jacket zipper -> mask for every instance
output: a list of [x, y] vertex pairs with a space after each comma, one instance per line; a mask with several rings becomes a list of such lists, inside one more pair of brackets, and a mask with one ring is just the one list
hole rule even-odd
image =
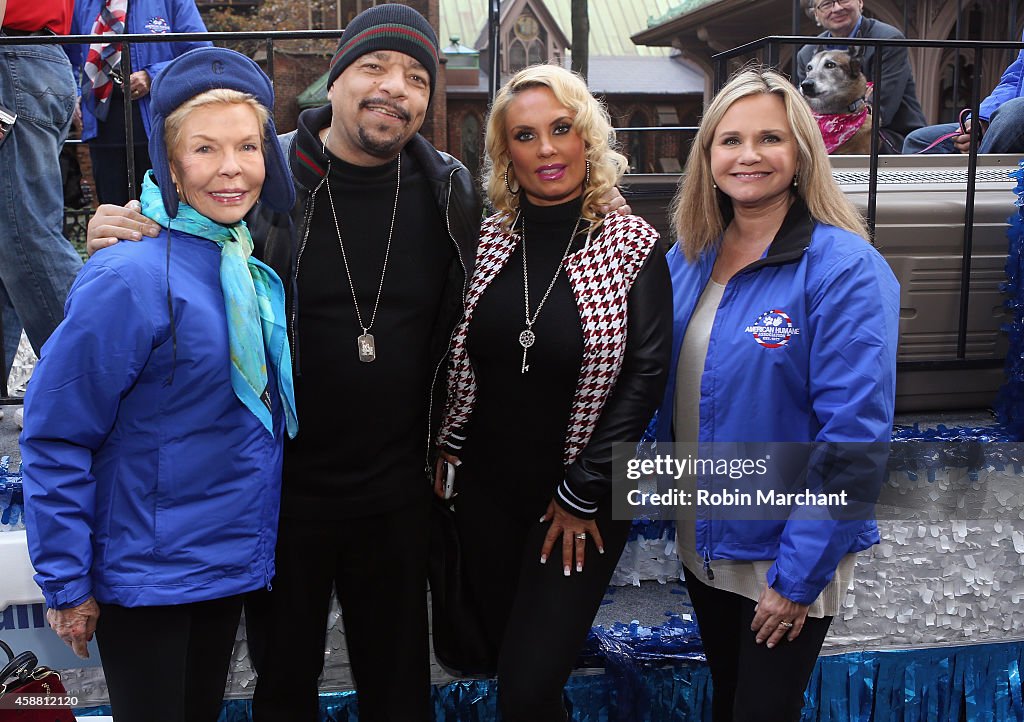
[[297, 323], [298, 296], [297, 285], [301, 259], [308, 240], [311, 218], [315, 202], [315, 196], [326, 180], [326, 175], [311, 193], [307, 202], [303, 223], [304, 227], [302, 241], [296, 255], [294, 275], [292, 281], [294, 287], [291, 318], [290, 320], [292, 345], [291, 352], [293, 368], [295, 364], [296, 348], [298, 344]]
[[[806, 251], [806, 247], [800, 250], [779, 255], [773, 258], [760, 259], [737, 271], [733, 278], [750, 273], [763, 267], [774, 265], [781, 265], [801, 257]], [[705, 542], [703, 549], [703, 570], [708, 580], [714, 580], [714, 571], [711, 565], [710, 544], [710, 537], [711, 519], [705, 519], [706, 528], [704, 536]], [[724, 293], [719, 309], [726, 299]]]
[[458, 243], [451, 230], [450, 213], [450, 204], [452, 189], [452, 179], [459, 168], [455, 167], [449, 174], [445, 209], [446, 224], [449, 237], [454, 247], [455, 252], [463, 271], [463, 291], [461, 299], [461, 304], [463, 309], [450, 333], [449, 340], [445, 352], [435, 367], [428, 393], [429, 397], [427, 422], [425, 466], [429, 478], [433, 478], [430, 462], [432, 444], [431, 431], [431, 425], [433, 413], [433, 395], [437, 380], [438, 373], [445, 361], [449, 357], [452, 343], [459, 324], [463, 318], [468, 285], [468, 271], [462, 258]]
[[[699, 516], [705, 514], [709, 517], [703, 520], [705, 525], [703, 553], [703, 570], [708, 580], [713, 582], [714, 578], [714, 572], [711, 565], [710, 543], [711, 541], [711, 526], [710, 511], [699, 509], [698, 514], [698, 522], [700, 521]], [[730, 289], [727, 282], [727, 286], [719, 303], [719, 311], [727, 300], [727, 295]], [[747, 269], [741, 269], [734, 277], [744, 272]], [[700, 438], [700, 430], [698, 427], [698, 438]]]

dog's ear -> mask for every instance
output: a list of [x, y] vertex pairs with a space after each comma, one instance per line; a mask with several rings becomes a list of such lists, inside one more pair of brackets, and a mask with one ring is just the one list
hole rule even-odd
[[864, 46], [851, 46], [848, 51], [849, 59], [849, 73], [851, 78], [856, 78], [862, 71], [864, 56]]

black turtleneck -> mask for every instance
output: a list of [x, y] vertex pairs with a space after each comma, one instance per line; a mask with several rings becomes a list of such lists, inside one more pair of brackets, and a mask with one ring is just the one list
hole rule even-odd
[[[566, 272], [562, 269], [533, 327], [537, 339], [528, 352], [529, 372], [521, 373], [523, 350], [517, 339], [525, 324], [522, 242], [481, 297], [468, 330], [467, 345], [479, 388], [460, 470], [465, 483], [485, 484], [490, 492], [534, 521], [543, 511], [564, 474], [562, 455], [583, 353], [583, 338], [577, 306]], [[555, 274], [581, 210], [581, 199], [554, 206], [536, 207], [523, 198], [516, 228], [525, 237], [527, 254], [531, 317]], [[587, 222], [581, 221], [572, 251], [581, 249], [586, 241]]]
[[[388, 262], [376, 317], [370, 332], [376, 340], [377, 361], [367, 364], [358, 359], [356, 341], [360, 331], [325, 183], [315, 195], [308, 236], [298, 264], [299, 374], [295, 381], [300, 433], [285, 446], [282, 515], [301, 518], [361, 516], [398, 507], [429, 491], [423, 475], [428, 436], [427, 415], [432, 374], [430, 344], [454, 247], [441, 231], [444, 227], [426, 178], [410, 154], [403, 152], [401, 159], [401, 190]], [[381, 277], [394, 203], [397, 161], [370, 168], [348, 164], [327, 152], [331, 165], [329, 184], [363, 322], [369, 325]]]

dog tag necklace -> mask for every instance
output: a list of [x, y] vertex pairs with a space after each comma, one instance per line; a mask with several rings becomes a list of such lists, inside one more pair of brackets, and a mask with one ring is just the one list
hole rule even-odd
[[558, 278], [564, 263], [569, 255], [574, 240], [578, 232], [581, 219], [577, 220], [569, 239], [562, 257], [548, 286], [531, 318], [530, 309], [527, 260], [526, 255], [526, 244], [525, 217], [521, 229], [521, 238], [523, 269], [525, 324], [525, 328], [519, 335], [519, 343], [523, 349], [523, 357], [521, 370], [522, 375], [528, 372], [527, 355], [529, 348], [533, 346], [536, 341], [536, 336], [532, 328], [538, 317]]
[[[370, 332], [374, 323], [380, 300], [388, 263], [390, 248], [392, 241], [400, 189], [401, 163], [401, 154], [397, 157], [396, 190], [393, 211], [389, 231], [383, 267], [376, 297], [370, 319], [368, 324], [364, 324], [361, 314], [347, 257], [329, 183], [330, 171], [330, 161], [328, 161], [327, 176], [328, 196], [349, 286], [351, 292], [357, 320], [363, 333], [356, 338], [358, 358], [362, 362], [367, 363], [375, 361], [376, 357], [375, 338]], [[324, 140], [324, 150], [326, 156], [326, 143], [331, 131], [328, 132]]]

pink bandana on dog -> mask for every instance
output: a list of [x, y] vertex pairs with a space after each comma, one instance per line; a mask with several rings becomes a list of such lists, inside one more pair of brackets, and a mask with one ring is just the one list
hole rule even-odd
[[828, 114], [814, 114], [828, 153], [832, 154], [835, 150], [851, 139], [864, 124], [869, 114], [869, 106], [865, 105], [858, 111], [850, 113]]

